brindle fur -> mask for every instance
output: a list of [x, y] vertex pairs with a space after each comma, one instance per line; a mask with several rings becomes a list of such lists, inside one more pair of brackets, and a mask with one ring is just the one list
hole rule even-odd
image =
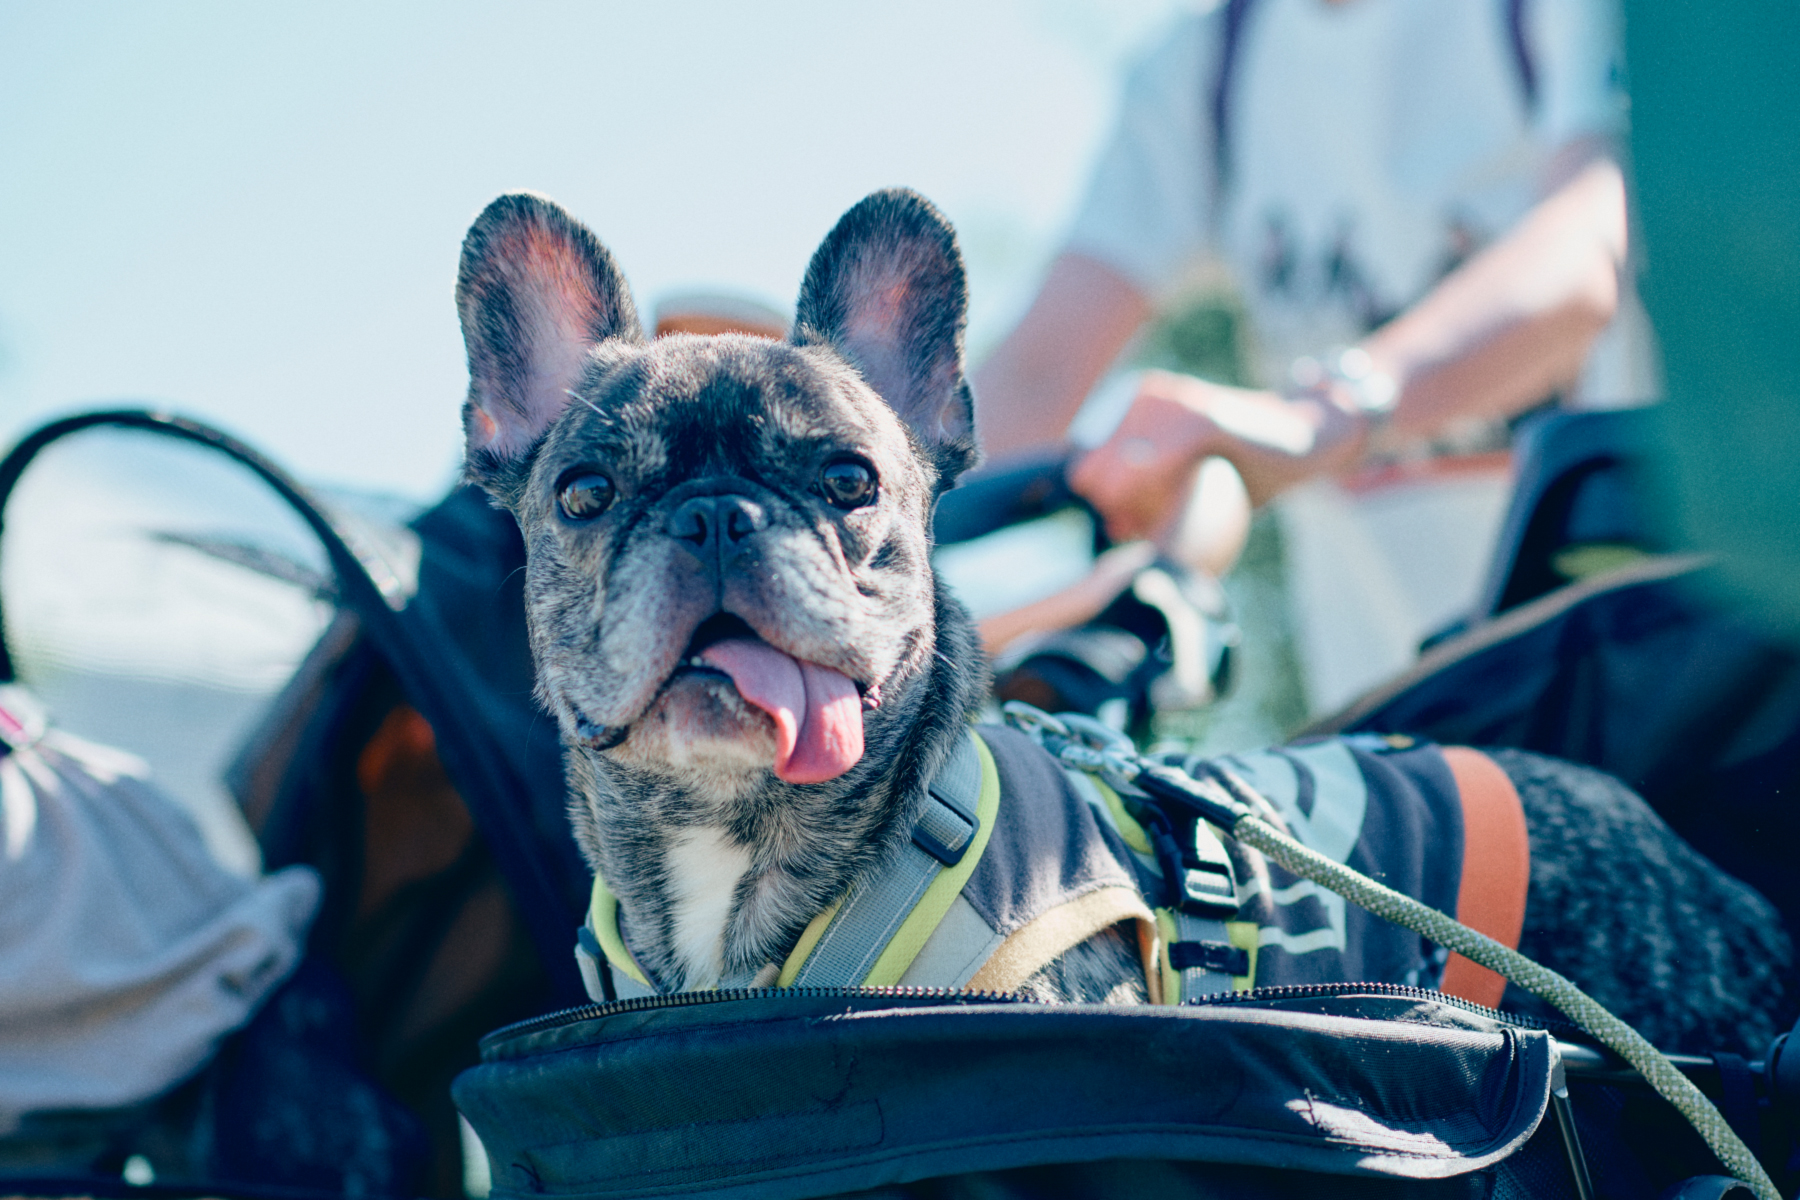
[[[1792, 947], [1778, 912], [1757, 892], [1721, 871], [1674, 833], [1642, 798], [1610, 775], [1512, 748], [1486, 751], [1510, 777], [1524, 807], [1530, 837], [1531, 871], [1526, 917], [1519, 948], [1527, 956], [1574, 979], [1584, 990], [1664, 1050], [1703, 1054], [1723, 1049], [1758, 1058], [1793, 1017], [1790, 982]], [[1558, 1015], [1516, 987], [1509, 987], [1504, 1005], [1552, 1018]]]

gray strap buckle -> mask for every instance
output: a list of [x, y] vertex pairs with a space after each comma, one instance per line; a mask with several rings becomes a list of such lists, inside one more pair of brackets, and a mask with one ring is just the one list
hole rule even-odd
[[958, 744], [927, 790], [931, 800], [911, 834], [913, 843], [947, 868], [960, 864], [980, 829], [980, 821], [972, 802], [978, 796], [980, 787], [980, 762], [972, 746], [966, 737]]
[[1181, 986], [1180, 999], [1184, 1002], [1200, 996], [1232, 991], [1235, 977], [1249, 974], [1249, 952], [1230, 944], [1224, 921], [1177, 912], [1175, 916], [1176, 936], [1167, 950], [1170, 965], [1178, 974]]

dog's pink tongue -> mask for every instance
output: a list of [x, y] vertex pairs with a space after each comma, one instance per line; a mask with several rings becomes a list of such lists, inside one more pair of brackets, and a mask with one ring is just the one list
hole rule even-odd
[[732, 639], [713, 644], [700, 653], [704, 661], [729, 675], [743, 698], [770, 714], [777, 731], [775, 774], [787, 783], [818, 783], [841, 775], [859, 760], [863, 752], [862, 705], [853, 682], [840, 672], [792, 657], [757, 639]]

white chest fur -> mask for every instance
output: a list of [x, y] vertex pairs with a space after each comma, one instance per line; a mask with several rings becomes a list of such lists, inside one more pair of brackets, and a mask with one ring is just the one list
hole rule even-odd
[[673, 913], [674, 954], [686, 973], [686, 985], [689, 989], [716, 986], [722, 973], [723, 937], [737, 887], [750, 864], [748, 849], [733, 842], [720, 828], [700, 827], [685, 832], [670, 846], [667, 864]]

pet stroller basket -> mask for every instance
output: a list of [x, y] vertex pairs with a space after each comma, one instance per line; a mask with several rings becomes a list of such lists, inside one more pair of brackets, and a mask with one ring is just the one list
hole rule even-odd
[[[27, 435], [0, 464], [0, 510], [12, 535], [6, 545], [8, 639], [0, 640], [0, 680], [24, 675], [72, 730], [141, 754], [170, 791], [236, 804], [256, 837], [249, 843], [235, 818], [208, 825], [218, 852], [244, 870], [308, 864], [326, 883], [301, 976], [336, 1017], [326, 1039], [347, 1063], [397, 1097], [396, 1122], [424, 1125], [430, 1165], [422, 1183], [398, 1167], [366, 1189], [459, 1193], [467, 1151], [448, 1097], [450, 1078], [475, 1061], [478, 1036], [499, 1025], [586, 999], [568, 947], [586, 904], [589, 878], [569, 831], [557, 731], [534, 701], [522, 601], [523, 548], [514, 522], [476, 488], [457, 488], [424, 514], [323, 500], [253, 449], [202, 423], [156, 412], [123, 408], [58, 419]], [[327, 1193], [340, 1190], [346, 1175], [323, 1149], [311, 1175], [286, 1154], [247, 1150], [208, 1181], [305, 1183]], [[394, 885], [396, 852], [423, 821], [464, 833], [465, 840]], [[131, 1153], [109, 1148], [70, 1187], [105, 1190]], [[243, 624], [259, 639], [221, 687], [195, 664], [232, 656]], [[951, 526], [996, 512], [992, 489], [945, 504]], [[1015, 480], [1003, 484], [1014, 516], [1036, 513], [1039, 493]], [[157, 624], [173, 610], [177, 632]], [[143, 667], [153, 643], [161, 658]]]

